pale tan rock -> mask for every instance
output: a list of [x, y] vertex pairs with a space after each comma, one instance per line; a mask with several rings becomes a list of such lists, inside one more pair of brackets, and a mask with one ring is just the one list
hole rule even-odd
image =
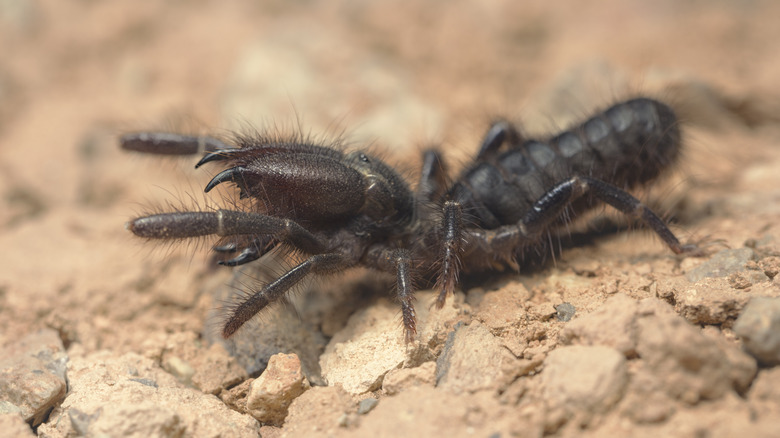
[[536, 320], [541, 321], [545, 321], [549, 319], [558, 312], [557, 311], [553, 302], [546, 302], [538, 305], [534, 305], [528, 308], [527, 312], [529, 317]]
[[404, 368], [392, 370], [386, 374], [383, 380], [382, 388], [387, 395], [394, 395], [408, 388], [416, 386], [433, 386], [435, 382], [436, 363], [432, 361], [424, 363], [418, 367], [412, 368]]
[[780, 425], [777, 421], [780, 416], [780, 367], [774, 367], [760, 370], [747, 395], [751, 410], [757, 418], [759, 422], [769, 422], [775, 425], [779, 433], [780, 431]]
[[221, 344], [213, 344], [196, 357], [190, 362], [193, 366], [195, 371], [191, 378], [192, 383], [204, 392], [217, 395], [224, 389], [234, 386], [248, 377], [246, 371], [238, 365], [236, 359], [230, 356]]
[[360, 394], [379, 388], [386, 373], [402, 366], [407, 357], [406, 350], [397, 316], [397, 307], [388, 301], [359, 311], [351, 317], [346, 328], [334, 336], [320, 359], [322, 374], [330, 385], [339, 385], [350, 394]]
[[246, 401], [246, 409], [248, 413], [262, 423], [280, 426], [287, 415], [289, 407], [293, 400], [310, 388], [309, 384], [302, 372], [300, 360], [295, 354], [278, 354], [271, 357], [267, 368], [259, 377], [252, 382]]
[[[725, 278], [706, 278], [694, 284], [687, 283], [679, 278], [665, 284], [662, 288], [672, 288], [675, 311], [681, 316], [693, 324], [732, 324], [752, 296], [750, 292], [734, 288], [729, 279]], [[745, 271], [738, 274], [744, 274], [758, 271]]]
[[219, 395], [219, 397], [226, 405], [235, 410], [241, 412], [246, 412], [246, 407], [247, 399], [252, 383], [255, 379], [248, 379], [243, 382], [227, 390], [222, 391]]
[[608, 410], [622, 398], [628, 379], [626, 360], [622, 353], [612, 348], [601, 346], [568, 346], [557, 348], [549, 353], [545, 361], [541, 376], [544, 399], [552, 410], [561, 409], [571, 412], [582, 411], [588, 414], [602, 413]]
[[70, 391], [63, 404], [52, 412], [50, 421], [38, 428], [39, 433], [52, 438], [83, 434], [94, 436], [131, 436], [144, 437], [215, 436], [219, 435], [250, 436], [258, 434], [259, 423], [249, 416], [231, 410], [215, 397], [182, 385], [175, 377], [166, 372], [152, 361], [139, 355], [131, 353], [118, 357], [108, 352], [101, 352], [82, 358], [74, 358], [69, 367], [69, 377]]
[[459, 326], [449, 337], [443, 353], [437, 361], [436, 378], [436, 384], [438, 388], [457, 393], [484, 390], [495, 390], [511, 381], [517, 374], [522, 366], [519, 360], [507, 350], [497, 338], [481, 323], [475, 321], [467, 326]]
[[181, 382], [188, 385], [192, 385], [192, 378], [195, 373], [195, 370], [189, 362], [184, 360], [178, 356], [168, 354], [162, 364], [164, 369], [173, 375]]
[[650, 424], [661, 423], [671, 417], [678, 408], [678, 403], [666, 393], [661, 378], [655, 375], [639, 361], [633, 364], [634, 368], [630, 376], [630, 382], [624, 399], [621, 405], [621, 413], [637, 424]]
[[530, 296], [530, 294], [522, 284], [517, 283], [502, 288], [498, 290], [485, 293], [480, 302], [475, 317], [497, 334], [498, 334], [510, 327], [518, 325], [522, 322], [526, 314], [525, 305]]
[[540, 418], [526, 409], [503, 405], [488, 391], [456, 394], [426, 386], [410, 388], [394, 396], [381, 399], [379, 404], [368, 414], [360, 418], [360, 422], [338, 435], [348, 437], [430, 437], [507, 436], [528, 437], [541, 436]]
[[690, 282], [695, 283], [705, 278], [712, 277], [726, 277], [731, 274], [737, 272], [747, 269], [745, 265], [756, 257], [754, 250], [747, 248], [738, 248], [734, 249], [726, 249], [718, 252], [708, 259], [686, 273], [686, 277]]
[[746, 350], [764, 365], [773, 366], [780, 364], [780, 298], [757, 297], [751, 299], [734, 325], [734, 331], [743, 341]]
[[278, 438], [283, 436], [282, 429], [278, 427], [267, 425], [265, 425], [260, 428], [260, 437], [265, 438]]
[[6, 437], [23, 438], [32, 438], [36, 436], [28, 423], [25, 421], [20, 412], [15, 412], [11, 413], [0, 413], [0, 436]]
[[703, 399], [715, 399], [732, 390], [741, 391], [748, 387], [756, 372], [756, 365], [754, 360], [733, 346], [718, 342], [702, 334], [701, 330], [691, 325], [687, 321], [673, 313], [668, 305], [656, 299], [645, 299], [640, 302], [638, 326], [639, 332], [637, 347], [638, 355], [651, 373], [662, 378], [665, 391], [672, 397], [693, 405]]
[[751, 400], [764, 401], [772, 401], [780, 403], [780, 367], [773, 367], [775, 368], [762, 369], [758, 374], [750, 389], [748, 395]]
[[632, 357], [636, 355], [637, 330], [636, 321], [638, 305], [637, 301], [623, 294], [618, 294], [609, 298], [601, 307], [590, 313], [586, 314], [567, 323], [560, 335], [561, 340], [564, 344], [575, 345], [598, 345], [611, 347], [619, 351], [626, 357]]
[[281, 436], [285, 437], [318, 436], [326, 437], [333, 436], [341, 427], [342, 419], [352, 415], [356, 415], [356, 404], [348, 393], [338, 386], [331, 386], [327, 387], [313, 387], [294, 400], [289, 408], [289, 412], [284, 425]]
[[207, 393], [217, 395], [224, 389], [234, 386], [248, 377], [247, 372], [238, 364], [236, 359], [229, 355], [222, 344], [213, 344], [207, 347], [203, 345], [197, 334], [193, 332], [186, 331], [172, 334], [166, 339], [161, 355], [162, 367], [178, 378], [180, 382], [196, 387]]
[[31, 334], [0, 351], [0, 399], [18, 407], [23, 418], [34, 426], [39, 425], [53, 408], [65, 398], [67, 387], [66, 366], [68, 358], [57, 332], [46, 329]]
[[762, 259], [758, 261], [758, 266], [763, 273], [769, 278], [773, 279], [780, 271], [780, 256], [770, 256]]
[[437, 293], [429, 291], [418, 293], [415, 305], [417, 310], [418, 332], [414, 342], [405, 344], [397, 304], [386, 300], [381, 300], [371, 307], [359, 311], [351, 317], [346, 327], [333, 337], [320, 359], [322, 374], [330, 385], [341, 385], [343, 389], [352, 394], [360, 394], [380, 388], [384, 377], [389, 371], [403, 367], [412, 367], [434, 359], [436, 351], [440, 349], [452, 324], [462, 317], [465, 306], [462, 293], [449, 298], [442, 309], [430, 308]]

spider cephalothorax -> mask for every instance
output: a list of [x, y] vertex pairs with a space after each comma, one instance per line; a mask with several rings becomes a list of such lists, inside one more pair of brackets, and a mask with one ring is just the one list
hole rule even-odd
[[206, 150], [196, 167], [216, 161], [225, 167], [205, 186], [206, 193], [222, 182], [234, 183], [251, 207], [246, 209], [160, 213], [133, 219], [128, 228], [139, 237], [167, 239], [214, 235], [224, 238], [213, 250], [232, 255], [220, 264], [233, 266], [251, 262], [282, 245], [306, 255], [304, 260], [276, 279], [251, 293], [229, 314], [221, 334], [227, 338], [267, 305], [281, 298], [306, 276], [335, 273], [357, 265], [395, 274], [407, 342], [416, 334], [412, 281], [416, 274], [433, 275], [440, 292], [437, 303], [440, 308], [457, 283], [459, 272], [518, 266], [518, 257], [561, 223], [561, 214], [565, 209], [569, 218], [601, 201], [642, 222], [659, 236], [675, 254], [695, 250], [695, 246], [683, 246], [662, 220], [626, 190], [654, 179], [677, 159], [681, 147], [677, 118], [669, 107], [655, 100], [638, 98], [615, 105], [577, 126], [545, 140], [525, 140], [511, 124], [499, 121], [490, 128], [473, 162], [450, 184], [441, 155], [433, 149], [424, 152], [421, 176], [415, 192], [393, 167], [363, 151], [344, 152], [337, 148], [312, 144], [297, 138], [290, 139], [241, 137], [230, 145], [212, 138], [160, 133], [133, 133], [122, 137], [123, 148], [158, 154], [193, 154]]

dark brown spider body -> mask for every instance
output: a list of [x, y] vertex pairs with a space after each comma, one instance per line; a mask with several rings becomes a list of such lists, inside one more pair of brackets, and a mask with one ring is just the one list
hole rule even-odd
[[559, 225], [564, 210], [569, 218], [601, 201], [645, 223], [676, 253], [692, 250], [694, 246], [682, 246], [661, 219], [624, 190], [650, 181], [677, 159], [681, 137], [673, 111], [658, 101], [642, 98], [617, 104], [580, 125], [545, 141], [523, 140], [513, 126], [505, 122], [496, 123], [487, 134], [475, 160], [450, 186], [441, 156], [434, 150], [425, 151], [421, 178], [415, 193], [392, 167], [362, 151], [348, 152], [295, 140], [240, 138], [234, 147], [213, 139], [162, 133], [129, 134], [122, 138], [123, 148], [161, 154], [195, 153], [204, 148], [207, 152], [196, 167], [216, 160], [226, 167], [207, 184], [206, 192], [224, 182], [233, 182], [252, 206], [247, 211], [225, 210], [162, 213], [133, 219], [128, 228], [141, 237], [163, 239], [215, 235], [224, 237], [214, 251], [236, 255], [219, 263], [231, 266], [252, 262], [280, 245], [295, 249], [309, 257], [241, 302], [228, 317], [222, 333], [227, 338], [269, 304], [277, 300], [308, 275], [325, 275], [359, 265], [395, 274], [407, 340], [413, 339], [416, 329], [412, 282], [414, 275], [433, 275], [441, 292], [437, 301], [440, 307], [457, 284], [459, 270], [475, 271], [505, 266], [516, 268], [519, 253], [539, 243], [543, 234]]
[[659, 102], [647, 99], [636, 99], [613, 106], [579, 126], [561, 133], [545, 141], [521, 139], [512, 126], [506, 123], [495, 123], [475, 161], [447, 192], [447, 198], [456, 200], [472, 215], [479, 226], [489, 228], [517, 223], [531, 210], [533, 205], [556, 184], [577, 175], [594, 178], [622, 188], [630, 188], [653, 179], [679, 155], [680, 135], [675, 116], [669, 107]]

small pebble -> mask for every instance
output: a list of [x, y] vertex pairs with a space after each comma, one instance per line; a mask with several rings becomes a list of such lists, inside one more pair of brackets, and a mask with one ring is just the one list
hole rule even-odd
[[763, 366], [772, 366], [780, 364], [780, 298], [757, 297], [750, 300], [735, 323], [734, 330], [744, 343], [745, 350], [759, 361]]
[[555, 307], [556, 311], [556, 317], [559, 321], [566, 322], [571, 320], [576, 312], [576, 307], [569, 303], [563, 303]]
[[755, 258], [755, 252], [749, 248], [738, 248], [736, 249], [729, 249], [721, 251], [713, 255], [711, 259], [690, 270], [685, 276], [690, 282], [694, 283], [708, 277], [726, 277], [734, 273], [746, 270], [746, 264]]
[[366, 398], [368, 399], [361, 400], [358, 406], [358, 414], [362, 415], [366, 414], [372, 410], [372, 409], [378, 405], [379, 400], [375, 398]]

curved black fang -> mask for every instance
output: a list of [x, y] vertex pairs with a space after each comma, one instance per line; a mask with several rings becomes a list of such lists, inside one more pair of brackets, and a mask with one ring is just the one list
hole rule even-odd
[[251, 246], [244, 249], [237, 257], [227, 260], [222, 260], [218, 261], [218, 264], [224, 266], [236, 266], [248, 263], [255, 260], [259, 259], [261, 255], [257, 248]]
[[217, 150], [212, 152], [207, 153], [195, 166], [196, 169], [202, 165], [211, 162], [224, 160], [229, 158], [229, 154], [234, 151], [228, 150]]
[[223, 171], [216, 175], [207, 185], [203, 191], [207, 193], [220, 183], [227, 182], [233, 182], [239, 185], [239, 187], [243, 187], [243, 172], [247, 171], [247, 169], [243, 167], [235, 167]]

